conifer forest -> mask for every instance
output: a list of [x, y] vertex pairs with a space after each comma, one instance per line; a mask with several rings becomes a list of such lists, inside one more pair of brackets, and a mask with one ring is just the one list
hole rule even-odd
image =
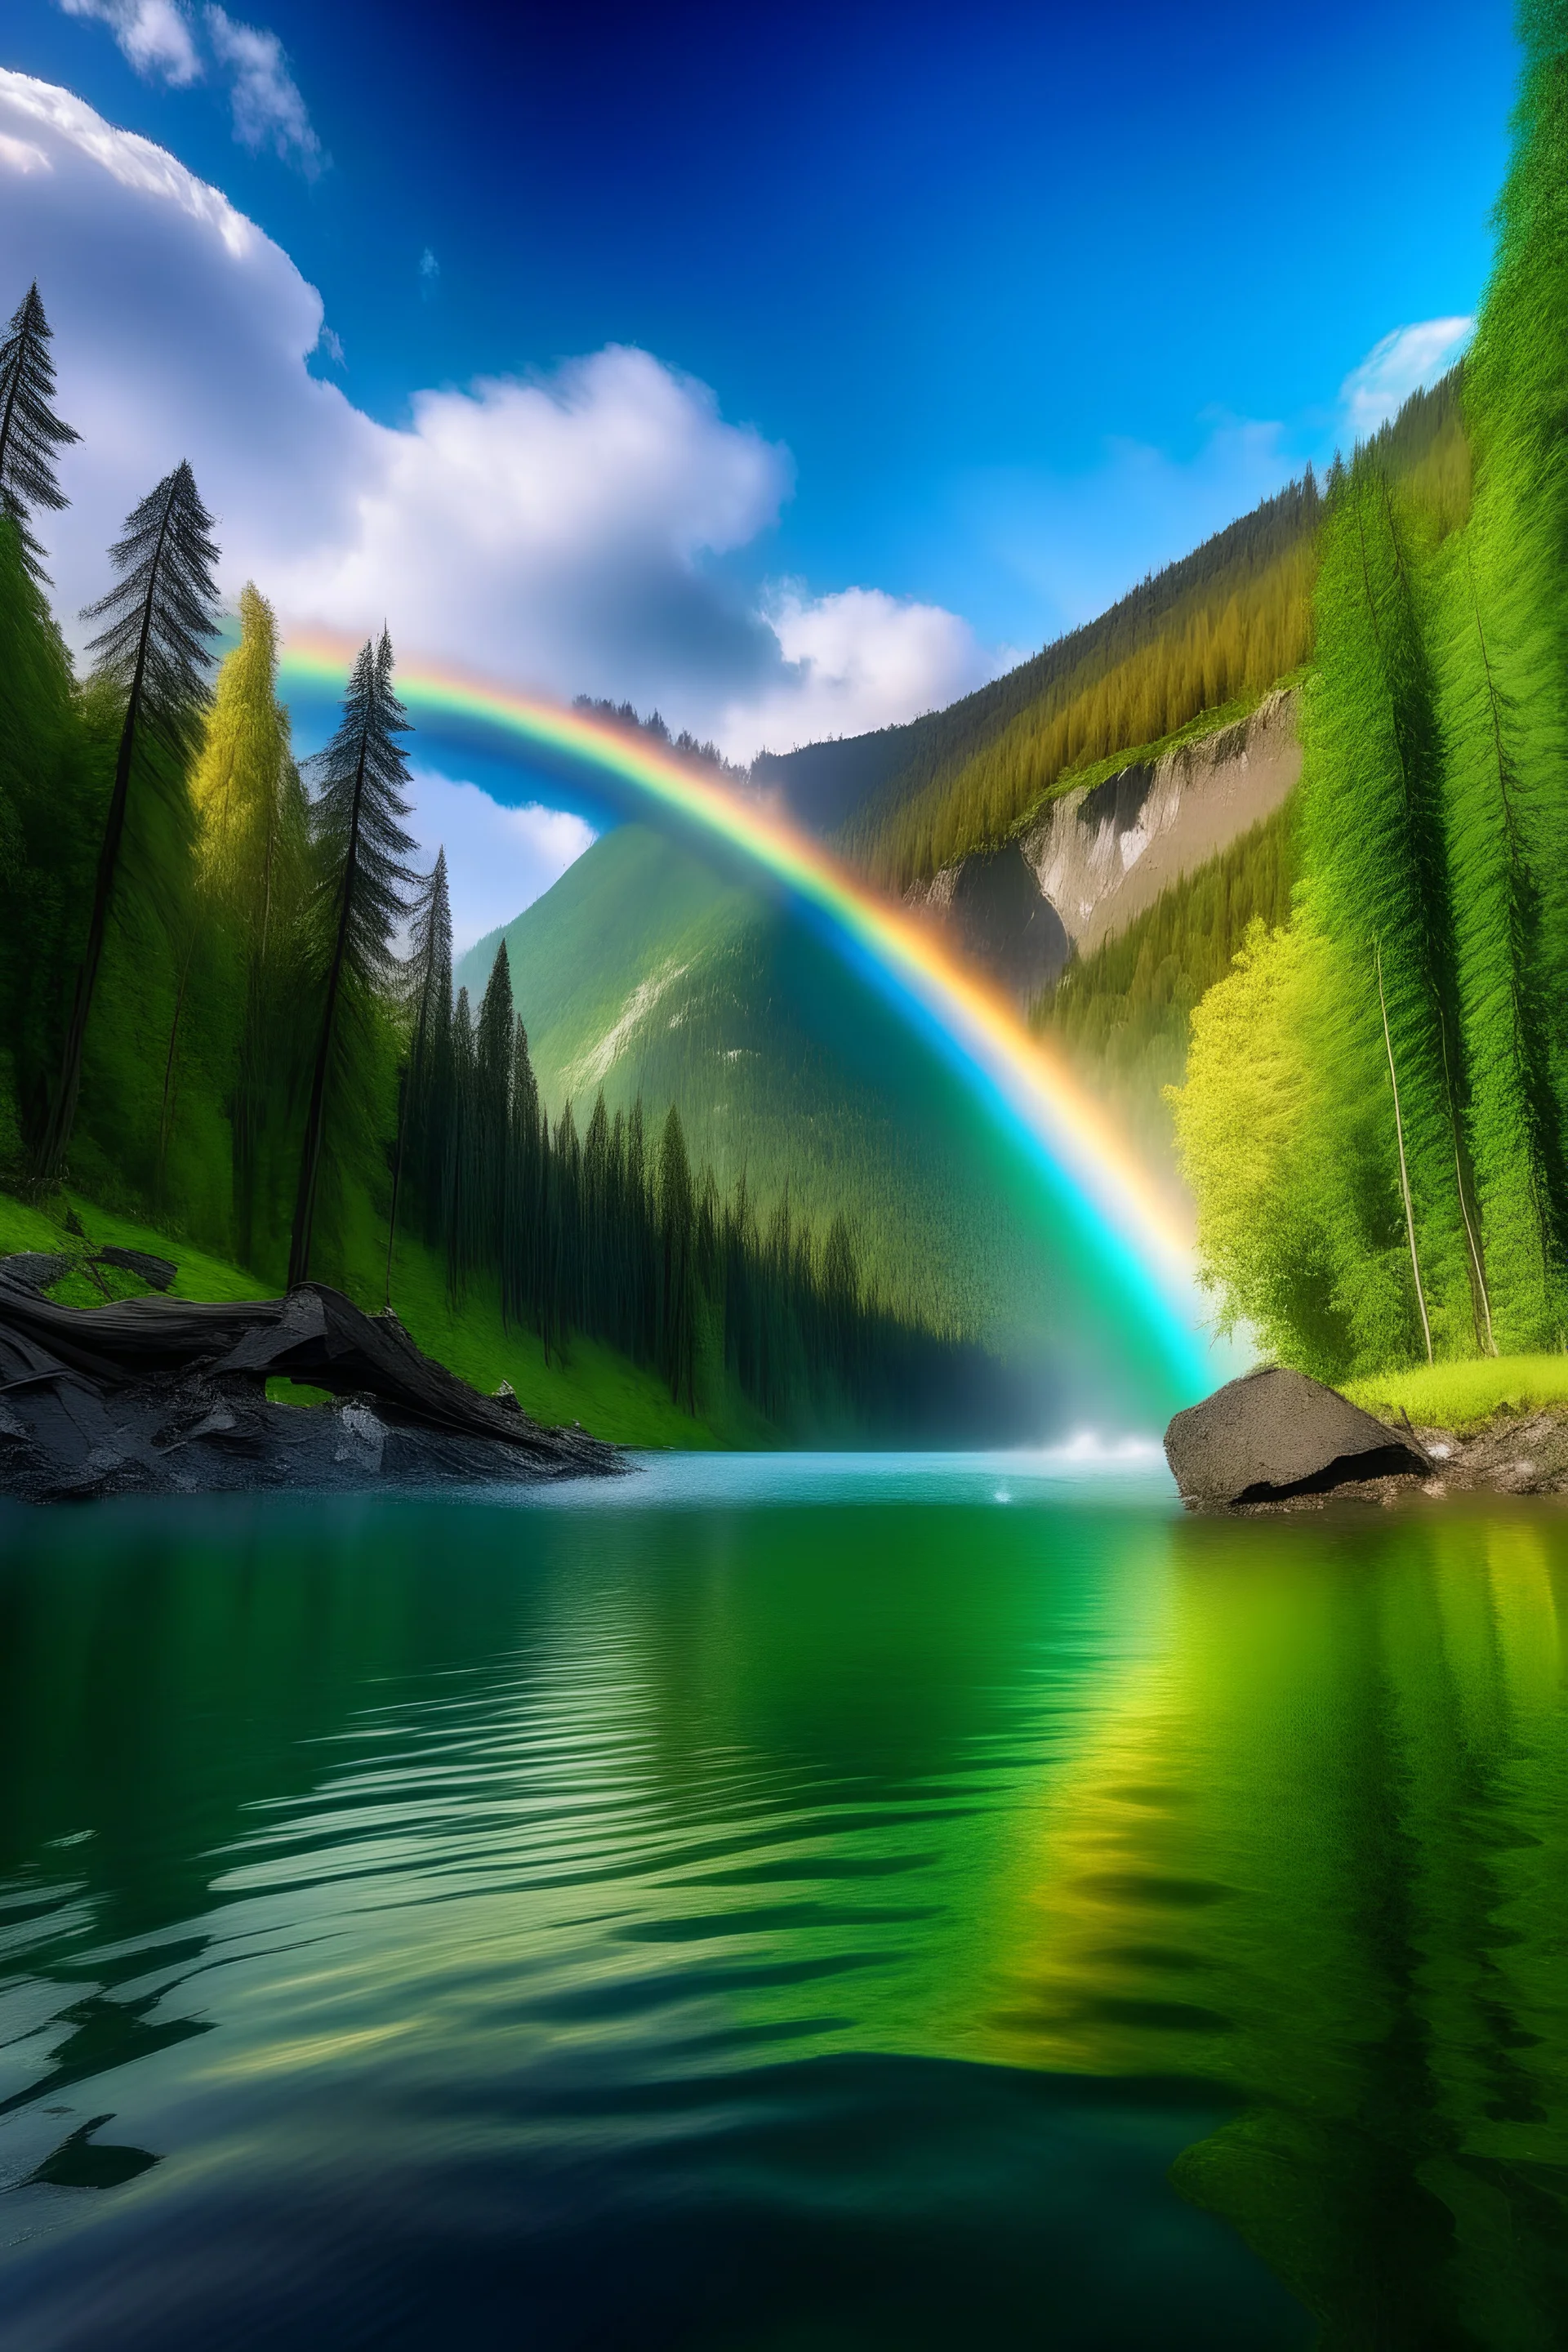
[[1375, 442], [1333, 470], [1316, 541], [1312, 667], [1303, 689], [1303, 767], [1288, 919], [1255, 914], [1231, 969], [1194, 1006], [1184, 1081], [1173, 1097], [1179, 1151], [1196, 1202], [1202, 1266], [1227, 1323], [1247, 1323], [1270, 1352], [1331, 1381], [1388, 1366], [1568, 1347], [1568, 606], [1564, 388], [1568, 381], [1568, 195], [1560, 164], [1568, 135], [1568, 76], [1550, 12], [1525, 12], [1525, 68], [1511, 169], [1499, 206], [1497, 261], [1458, 390], [1472, 479], [1463, 500], [1443, 496]]
[[[365, 644], [344, 684], [340, 725], [318, 758], [300, 763], [279, 694], [276, 616], [255, 584], [238, 598], [237, 639], [222, 656], [214, 526], [189, 466], [179, 464], [137, 505], [107, 557], [107, 591], [88, 615], [90, 661], [79, 678], [47, 598], [47, 518], [63, 504], [54, 460], [77, 435], [57, 413], [50, 329], [37, 285], [17, 306], [0, 351], [0, 1180], [26, 1201], [74, 1192], [189, 1240], [272, 1286], [331, 1279], [396, 1312], [400, 1257], [413, 1248], [438, 1267], [453, 1315], [482, 1295], [560, 1363], [586, 1338], [656, 1373], [683, 1414], [724, 1391], [777, 1433], [919, 1433], [997, 1402], [995, 1369], [977, 1346], [928, 1329], [878, 1303], [842, 1217], [818, 1234], [792, 1213], [787, 1191], [760, 1216], [742, 1181], [727, 1198], [689, 1157], [679, 1107], [543, 1110], [502, 947], [479, 1003], [456, 992], [445, 857], [425, 875], [410, 866], [408, 730], [386, 632]], [[677, 752], [717, 756], [682, 738]]]
[[[1016, 838], [1047, 800], [1297, 688], [1304, 771], [1289, 803], [1061, 976], [1033, 1018], [1101, 1097], [1144, 1161], [1184, 1189], [1218, 1328], [1329, 1381], [1448, 1360], [1568, 1349], [1568, 83], [1552, 12], [1525, 17], [1525, 71], [1493, 274], [1467, 358], [1322, 476], [1303, 478], [994, 683], [920, 720], [752, 764], [852, 866], [891, 895]], [[49, 602], [47, 539], [72, 425], [58, 413], [49, 327], [37, 287], [23, 294], [0, 354], [0, 1183], [30, 1201], [74, 1192], [194, 1242], [274, 1286], [325, 1276], [395, 1312], [403, 1254], [436, 1269], [452, 1314], [482, 1298], [561, 1364], [587, 1339], [650, 1370], [686, 1415], [722, 1391], [781, 1433], [995, 1428], [1026, 1412], [981, 1339], [910, 1273], [889, 1304], [877, 1234], [792, 1207], [788, 1161], [717, 1181], [689, 1151], [680, 1100], [543, 1101], [503, 941], [482, 988], [455, 989], [446, 862], [413, 870], [407, 726], [385, 630], [360, 651], [326, 749], [300, 763], [277, 690], [278, 625], [256, 584], [220, 614], [214, 521], [185, 464], [151, 488], [108, 553], [79, 676]], [[579, 697], [579, 708], [743, 785], [716, 748], [621, 704]]]

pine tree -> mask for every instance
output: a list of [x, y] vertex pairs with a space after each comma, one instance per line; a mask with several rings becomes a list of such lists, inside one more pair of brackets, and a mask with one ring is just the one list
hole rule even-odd
[[1562, 1163], [1568, 1109], [1568, 586], [1563, 558], [1568, 536], [1568, 11], [1563, 0], [1531, 0], [1518, 16], [1524, 62], [1510, 165], [1497, 211], [1497, 256], [1463, 374], [1463, 404], [1474, 456], [1474, 499], [1461, 561], [1456, 557], [1447, 674], [1455, 748], [1451, 786], [1467, 1017], [1475, 1033], [1475, 1146], [1488, 1232], [1502, 1268], [1501, 1319], [1508, 1345], [1560, 1344], [1568, 1318], [1568, 1180]]
[[1564, 1256], [1568, 1242], [1568, 1170], [1552, 1086], [1551, 1004], [1543, 992], [1551, 963], [1542, 937], [1542, 897], [1528, 854], [1519, 754], [1521, 716], [1503, 689], [1489, 643], [1469, 532], [1449, 551], [1444, 677], [1447, 828], [1458, 955], [1458, 982], [1471, 1083], [1469, 1129], [1500, 1347], [1512, 1353], [1557, 1344], [1568, 1321]]
[[555, 1344], [563, 1360], [569, 1332], [582, 1328], [582, 1150], [570, 1098], [564, 1103], [552, 1139], [549, 1233], [551, 1265], [549, 1285]]
[[452, 936], [445, 852], [440, 848], [432, 872], [417, 891], [412, 908], [410, 953], [402, 972], [404, 1016], [407, 1025], [408, 1045], [401, 1082], [398, 1131], [394, 1160], [384, 1287], [386, 1307], [391, 1307], [393, 1268], [401, 1190], [411, 1167], [422, 1192], [429, 1180], [431, 1139], [441, 1135], [446, 1115], [442, 1083], [449, 1069], [452, 969]]
[[477, 1265], [476, 1208], [479, 1188], [476, 1158], [476, 1069], [474, 1034], [467, 988], [458, 990], [451, 1027], [451, 1075], [447, 1128], [443, 1141], [443, 1196], [442, 1221], [446, 1247], [447, 1291], [452, 1305], [459, 1304], [466, 1294], [468, 1278]]
[[66, 648], [26, 557], [16, 523], [0, 515], [0, 1028], [11, 1085], [0, 1078], [0, 1123], [5, 1158], [21, 1165], [39, 1139], [63, 1043], [59, 1007], [69, 983], [75, 911], [91, 882], [94, 814], [87, 739]]
[[675, 1403], [695, 1412], [695, 1197], [689, 1158], [678, 1109], [671, 1104], [661, 1132], [658, 1168], [659, 1312], [659, 1366]]
[[257, 1199], [261, 1162], [283, 1128], [295, 1057], [295, 993], [301, 918], [309, 882], [309, 811], [302, 782], [291, 752], [289, 717], [277, 698], [277, 628], [273, 609], [251, 583], [239, 596], [240, 642], [223, 662], [190, 788], [197, 829], [195, 856], [198, 919], [219, 924], [237, 947], [242, 968], [243, 1007], [231, 1111], [237, 1245], [243, 1262], [252, 1263], [257, 1244]]
[[60, 1175], [76, 1116], [85, 1034], [95, 992], [124, 835], [132, 775], [145, 765], [158, 782], [183, 772], [209, 699], [207, 641], [216, 634], [214, 567], [218, 555], [190, 467], [182, 461], [135, 509], [110, 555], [121, 579], [85, 616], [106, 624], [92, 644], [100, 687], [124, 700], [114, 771], [88, 925], [56, 1092], [37, 1159], [37, 1174], [47, 1184]]
[[289, 716], [277, 698], [278, 642], [274, 609], [251, 583], [239, 597], [240, 641], [220, 667], [199, 757], [192, 774], [191, 792], [197, 820], [196, 866], [204, 894], [243, 932], [250, 956], [264, 961], [273, 929], [292, 909], [304, 887], [308, 856], [308, 803], [291, 752]]
[[[1412, 528], [1376, 461], [1358, 459], [1336, 492], [1323, 538], [1318, 589], [1318, 667], [1306, 704], [1303, 840], [1309, 882], [1303, 894], [1343, 995], [1325, 1009], [1324, 1048], [1339, 1069], [1342, 1114], [1324, 1147], [1336, 1151], [1352, 1192], [1367, 1171], [1359, 1244], [1346, 1235], [1348, 1281], [1356, 1250], [1405, 1255], [1411, 1351], [1466, 1355], [1486, 1341], [1488, 1297], [1464, 1149], [1465, 1065], [1456, 1003], [1454, 919], [1444, 858], [1443, 761], [1427, 646], [1428, 616]], [[1381, 1131], [1366, 1116], [1380, 1104]]]
[[342, 723], [317, 762], [319, 789], [310, 812], [318, 872], [309, 917], [310, 942], [320, 986], [319, 1035], [306, 1117], [288, 1275], [289, 1287], [308, 1279], [319, 1189], [329, 1130], [329, 1108], [336, 1090], [353, 1085], [356, 1051], [364, 1052], [376, 1004], [392, 994], [395, 977], [391, 941], [408, 912], [407, 895], [417, 880], [405, 862], [414, 844], [400, 824], [408, 812], [406, 760], [397, 737], [408, 730], [405, 714], [392, 688], [393, 653], [384, 629], [378, 645], [367, 643], [357, 658], [344, 701]]
[[510, 1146], [510, 1094], [515, 1046], [515, 1014], [505, 940], [500, 945], [481, 1002], [475, 1040], [476, 1144], [479, 1192], [477, 1241], [483, 1264], [500, 1271], [508, 1188], [507, 1162]]
[[502, 1233], [501, 1268], [502, 1319], [531, 1323], [542, 1332], [542, 1194], [544, 1140], [539, 1096], [523, 1022], [515, 1023], [510, 1102], [510, 1133], [506, 1166], [507, 1190]]
[[614, 1182], [609, 1119], [602, 1087], [598, 1090], [583, 1144], [584, 1289], [585, 1327], [595, 1336], [608, 1336], [614, 1315]]
[[27, 567], [36, 579], [43, 579], [42, 551], [29, 527], [34, 509], [59, 511], [69, 502], [58, 488], [55, 468], [55, 452], [79, 440], [79, 435], [53, 413], [54, 369], [48, 348], [51, 336], [36, 281], [12, 317], [0, 350], [0, 509], [15, 523]]

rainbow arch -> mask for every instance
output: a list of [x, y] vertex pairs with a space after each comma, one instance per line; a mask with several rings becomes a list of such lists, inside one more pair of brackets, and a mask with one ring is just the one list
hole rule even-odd
[[[614, 800], [654, 822], [671, 823], [722, 849], [795, 902], [840, 956], [916, 1032], [966, 1087], [979, 1108], [1026, 1159], [1046, 1192], [1064, 1241], [1148, 1354], [1142, 1369], [1183, 1404], [1206, 1392], [1215, 1381], [1201, 1328], [1190, 1242], [1122, 1139], [1065, 1065], [1026, 1029], [1007, 1002], [925, 926], [858, 884], [823, 847], [774, 813], [686, 765], [649, 742], [533, 695], [416, 658], [398, 662], [397, 688], [419, 730], [608, 781]], [[320, 698], [340, 693], [354, 648], [331, 637], [294, 635], [280, 660], [279, 689]]]

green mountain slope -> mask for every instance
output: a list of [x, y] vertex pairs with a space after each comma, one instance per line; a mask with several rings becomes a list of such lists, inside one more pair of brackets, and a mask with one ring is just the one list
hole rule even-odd
[[[503, 934], [542, 1093], [553, 1115], [571, 1098], [581, 1121], [601, 1085], [612, 1109], [641, 1095], [650, 1116], [677, 1101], [697, 1162], [707, 1161], [725, 1191], [743, 1177], [764, 1215], [783, 1199], [820, 1231], [842, 1210], [881, 1294], [938, 1325], [1027, 1349], [1059, 1322], [1068, 1283], [1032, 1178], [984, 1125], [965, 1087], [798, 920], [709, 872], [687, 849], [630, 825], [605, 836]], [[456, 976], [471, 992], [484, 984], [500, 933], [468, 953]]]
[[[612, 1110], [641, 1096], [650, 1118], [678, 1102], [694, 1153], [726, 1192], [743, 1179], [764, 1216], [784, 1199], [821, 1232], [837, 1212], [848, 1216], [868, 1272], [888, 1300], [932, 1322], [1025, 1353], [1088, 1321], [1035, 1175], [986, 1129], [966, 1089], [805, 926], [749, 887], [721, 877], [687, 849], [636, 825], [606, 835], [504, 934], [543, 1096], [553, 1116], [571, 1099], [582, 1122], [601, 1086]], [[753, 772], [886, 887], [899, 890], [946, 860], [1002, 840], [1061, 778], [1109, 772], [1121, 751], [1215, 722], [1297, 667], [1307, 652], [1318, 494], [1310, 479], [1276, 498], [1005, 678], [911, 726], [759, 761]], [[1182, 1077], [1191, 1004], [1225, 970], [1252, 915], [1278, 921], [1289, 901], [1291, 821], [1284, 811], [1169, 891], [1121, 937], [1068, 971], [1036, 1019], [1116, 1113], [1152, 1168], [1178, 1193], [1163, 1087]], [[1457, 509], [1469, 495], [1468, 457], [1452, 380], [1414, 399], [1380, 437], [1386, 457]], [[469, 952], [458, 974], [477, 1001], [501, 932]]]
[[[886, 887], [900, 892], [960, 857], [997, 846], [1031, 816], [1050, 791], [1107, 768], [1230, 706], [1248, 708], [1310, 657], [1313, 543], [1322, 504], [1310, 473], [1134, 589], [1097, 619], [1066, 635], [1011, 672], [947, 709], [902, 726], [757, 760], [752, 779], [780, 792], [801, 823], [835, 837], [842, 852]], [[1457, 518], [1469, 498], [1469, 478], [1456, 369], [1431, 391], [1417, 391], [1374, 438], [1379, 454], [1394, 473], [1419, 477], [1423, 497]]]

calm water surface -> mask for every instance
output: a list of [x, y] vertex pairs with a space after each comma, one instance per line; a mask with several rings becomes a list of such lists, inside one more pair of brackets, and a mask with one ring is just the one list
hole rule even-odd
[[643, 1477], [524, 1500], [132, 1504], [0, 1518], [0, 2338], [10, 2348], [665, 2347], [782, 2352], [972, 2347], [1547, 2347], [1568, 2344], [1568, 1517], [1543, 1505], [1231, 1523], [1184, 1519], [1152, 1465], [1009, 1460], [661, 1460]]

